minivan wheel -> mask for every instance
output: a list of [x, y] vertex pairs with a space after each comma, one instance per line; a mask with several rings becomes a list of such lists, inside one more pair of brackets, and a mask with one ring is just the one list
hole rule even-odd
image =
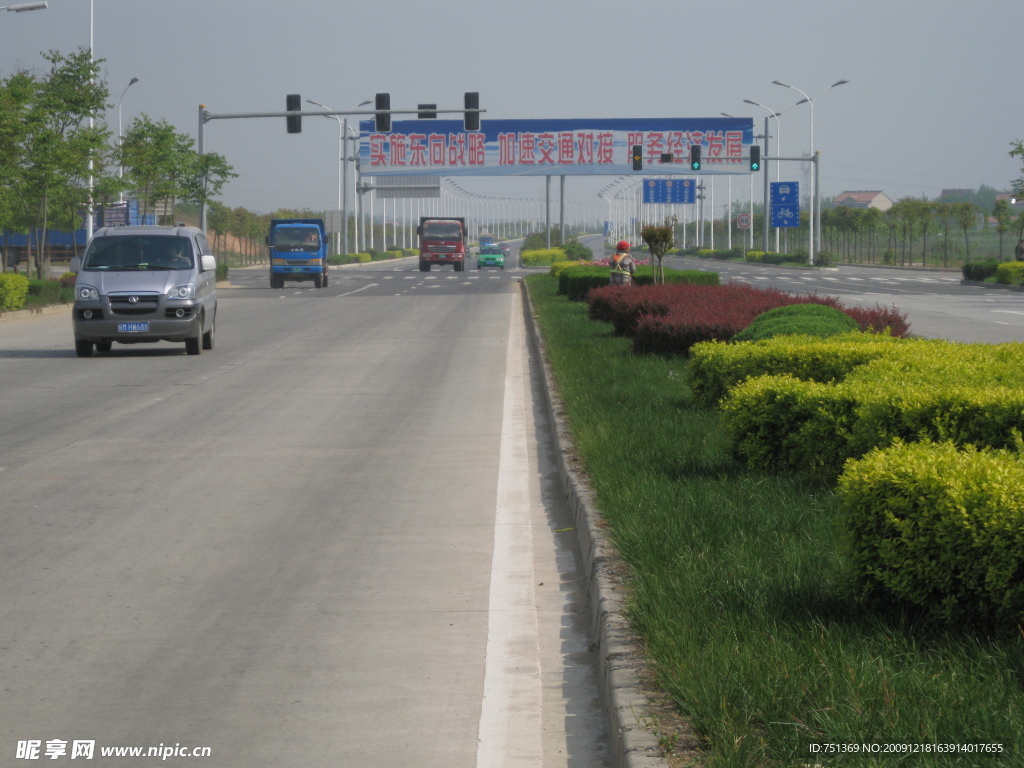
[[93, 349], [93, 343], [85, 340], [75, 339], [75, 345], [76, 355], [79, 357], [88, 357], [92, 355]]
[[113, 342], [109, 340], [97, 342], [95, 344], [95, 349], [99, 352], [106, 353], [111, 351]]
[[206, 350], [212, 350], [214, 347], [214, 343], [215, 327], [216, 321], [214, 316], [211, 327], [202, 337], [202, 348]]
[[197, 355], [201, 354], [203, 336], [201, 332], [194, 337], [186, 338], [185, 341], [185, 347], [188, 355]]

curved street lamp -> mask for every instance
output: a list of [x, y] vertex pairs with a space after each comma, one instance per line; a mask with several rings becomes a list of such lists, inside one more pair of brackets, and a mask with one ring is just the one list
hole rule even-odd
[[[122, 146], [122, 139], [123, 135], [122, 128], [122, 102], [125, 94], [130, 87], [140, 80], [136, 77], [132, 77], [126, 88], [122, 92], [118, 100], [117, 110], [118, 114], [118, 149], [120, 150]], [[118, 180], [123, 179], [123, 159], [119, 158]], [[123, 188], [119, 190], [119, 202], [124, 202], [124, 193]]]
[[[810, 174], [809, 248], [811, 261], [813, 265], [816, 246], [820, 245], [820, 237], [818, 224], [820, 213], [815, 201], [817, 192], [814, 179], [815, 173]], [[842, 79], [822, 89], [813, 98], [803, 91], [783, 81], [773, 80], [771, 83], [794, 90], [801, 94], [805, 98], [796, 104], [808, 103], [810, 110], [810, 159], [815, 163], [814, 134], [814, 101], [825, 91], [850, 82], [846, 79]]]
[[31, 2], [29, 3], [23, 3], [4, 6], [0, 6], [0, 10], [5, 10], [11, 12], [21, 12], [46, 9], [48, 7], [46, 2]]

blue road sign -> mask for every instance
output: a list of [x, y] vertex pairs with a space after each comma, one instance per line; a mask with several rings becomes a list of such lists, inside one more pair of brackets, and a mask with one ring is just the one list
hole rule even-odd
[[696, 200], [696, 181], [691, 179], [649, 179], [644, 179], [643, 190], [643, 202], [651, 204], [693, 204]]
[[770, 201], [772, 204], [791, 205], [799, 205], [799, 182], [772, 182], [770, 185]]
[[772, 227], [798, 227], [800, 223], [799, 188], [799, 182], [774, 182], [770, 184], [771, 222]]
[[800, 224], [800, 210], [798, 205], [778, 205], [773, 203], [771, 206], [771, 225], [774, 227], [798, 227]]

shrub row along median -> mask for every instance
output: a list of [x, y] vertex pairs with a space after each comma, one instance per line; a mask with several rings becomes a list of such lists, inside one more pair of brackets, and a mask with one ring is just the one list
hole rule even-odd
[[[629, 615], [652, 657], [659, 682], [698, 735], [703, 766], [876, 765], [877, 754], [831, 756], [810, 752], [810, 744], [997, 743], [1003, 751], [984, 761], [993, 767], [1018, 766], [1024, 743], [1018, 724], [1024, 717], [1024, 639], [1018, 631], [982, 633], [969, 623], [945, 623], [887, 588], [870, 595], [851, 576], [861, 565], [850, 544], [854, 510], [841, 506], [833, 482], [817, 480], [811, 473], [763, 473], [734, 460], [718, 411], [703, 404], [727, 397], [730, 387], [748, 377], [739, 359], [759, 356], [764, 342], [697, 344], [690, 355], [640, 355], [605, 322], [590, 321], [585, 307], [558, 295], [555, 278], [538, 274], [527, 279], [576, 449], [617, 547], [629, 564]], [[789, 349], [772, 364], [784, 370], [790, 363], [824, 380], [839, 381], [889, 347], [911, 344], [893, 337], [860, 335], [861, 346], [846, 341], [838, 351], [815, 351], [843, 340], [786, 337]], [[721, 379], [697, 400], [691, 389], [694, 365], [703, 347], [734, 351], [737, 361], [719, 366]], [[907, 753], [900, 766], [963, 766], [964, 755]], [[852, 494], [872, 516], [886, 504], [886, 494], [858, 490]], [[959, 477], [948, 465], [937, 465], [942, 476]], [[1008, 573], [1004, 557], [991, 576]], [[922, 510], [929, 510], [933, 497], [920, 495]], [[912, 486], [905, 497], [917, 500]]]

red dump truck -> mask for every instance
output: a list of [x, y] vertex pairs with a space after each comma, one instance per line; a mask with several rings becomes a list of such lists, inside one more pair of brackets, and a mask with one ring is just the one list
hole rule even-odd
[[464, 271], [467, 258], [467, 237], [465, 219], [460, 217], [421, 217], [417, 230], [420, 240], [419, 267], [420, 271], [430, 271], [432, 265], [442, 265], [451, 264], [455, 271]]

